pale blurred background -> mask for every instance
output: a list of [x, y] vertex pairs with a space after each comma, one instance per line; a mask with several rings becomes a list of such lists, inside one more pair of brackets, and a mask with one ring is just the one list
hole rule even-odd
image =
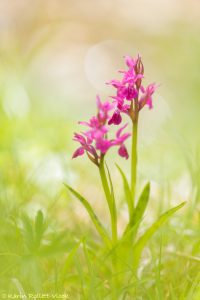
[[[199, 148], [200, 74], [200, 4], [199, 0], [139, 0], [97, 0], [68, 1], [64, 0], [0, 0], [0, 86], [1, 108], [0, 112], [1, 158], [2, 176], [8, 185], [7, 193], [25, 202], [43, 203], [60, 192], [64, 180], [76, 186], [84, 186], [88, 195], [99, 194], [96, 188], [97, 176], [93, 166], [85, 159], [71, 161], [71, 154], [77, 146], [71, 141], [74, 130], [78, 130], [77, 121], [87, 119], [95, 110], [95, 97], [98, 93], [104, 99], [113, 93], [112, 89], [105, 85], [105, 82], [117, 76], [117, 70], [123, 67], [123, 56], [127, 54], [134, 56], [140, 53], [144, 61], [146, 81], [159, 83], [160, 87], [154, 100], [154, 110], [143, 112], [141, 117], [139, 153], [140, 157], [139, 174], [142, 183], [146, 180], [151, 179], [154, 195], [162, 194], [162, 188], [168, 189], [168, 184], [175, 183], [172, 193], [177, 202], [187, 199], [192, 194], [191, 185], [195, 181], [193, 176], [199, 169], [198, 163], [192, 159], [198, 156]], [[30, 184], [38, 188], [33, 197], [28, 194]], [[20, 180], [21, 194], [16, 196], [15, 183]], [[121, 165], [128, 170], [128, 163], [116, 158]], [[111, 168], [115, 162], [111, 160]], [[28, 186], [25, 193], [24, 186]]]
[[1, 88], [4, 93], [3, 100], [3, 106], [7, 113], [21, 117], [28, 114], [37, 102], [43, 113], [57, 113], [65, 117], [69, 115], [73, 118], [71, 112], [82, 113], [82, 108], [92, 105], [96, 93], [108, 93], [104, 83], [115, 75], [117, 69], [123, 65], [123, 54], [137, 55], [138, 51], [142, 55], [146, 68], [146, 77], [151, 81], [162, 83], [162, 88], [159, 92], [171, 108], [182, 106], [184, 100], [190, 101], [198, 80], [200, 12], [200, 1], [179, 0], [165, 0], [137, 1], [125, 0], [113, 1], [109, 0], [95, 1], [53, 1], [9, 0], [0, 2], [0, 16]]

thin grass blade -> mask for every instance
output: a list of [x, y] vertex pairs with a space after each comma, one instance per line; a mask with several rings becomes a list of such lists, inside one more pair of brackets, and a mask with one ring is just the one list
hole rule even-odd
[[59, 282], [61, 288], [63, 288], [63, 285], [65, 281], [67, 273], [69, 270], [69, 268], [73, 262], [74, 257], [77, 252], [78, 248], [79, 249], [81, 242], [82, 244], [82, 239], [78, 244], [77, 243], [68, 255], [65, 262], [63, 267], [61, 271]]

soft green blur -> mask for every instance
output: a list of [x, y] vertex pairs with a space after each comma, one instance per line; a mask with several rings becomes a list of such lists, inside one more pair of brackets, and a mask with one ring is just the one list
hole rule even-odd
[[[97, 253], [98, 238], [83, 207], [66, 190], [62, 183], [66, 182], [75, 187], [89, 199], [104, 224], [108, 226], [108, 214], [101, 189], [97, 170], [86, 157], [72, 161], [71, 156], [76, 147], [72, 140], [73, 132], [79, 130], [78, 120], [87, 120], [95, 111], [95, 95], [100, 94], [104, 100], [114, 92], [104, 83], [118, 75], [117, 70], [123, 67], [123, 55], [128, 54], [134, 56], [140, 53], [145, 67], [145, 81], [160, 84], [154, 103], [154, 109], [142, 112], [139, 128], [139, 171], [138, 194], [146, 181], [151, 180], [151, 201], [144, 219], [145, 228], [164, 210], [183, 201], [187, 201], [186, 207], [170, 220], [148, 244], [141, 266], [141, 277], [137, 284], [137, 299], [188, 299], [198, 300], [200, 296], [199, 280], [200, 246], [199, 229], [200, 217], [200, 139], [199, 135], [200, 89], [200, 38], [200, 3], [194, 0], [190, 1], [106, 0], [63, 1], [59, 0], [9, 0], [0, 2], [0, 224], [0, 300], [3, 293], [68, 293], [70, 299], [110, 299], [110, 279], [112, 275], [106, 260], [103, 265]], [[120, 176], [115, 166], [115, 161], [129, 174], [129, 163], [118, 157], [114, 148], [107, 159], [116, 187], [119, 212], [119, 232], [123, 231], [127, 217]], [[129, 288], [128, 282], [126, 287], [121, 287], [126, 292]]]

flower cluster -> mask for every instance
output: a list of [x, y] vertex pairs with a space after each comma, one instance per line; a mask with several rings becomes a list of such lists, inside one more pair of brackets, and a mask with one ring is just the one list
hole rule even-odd
[[108, 139], [110, 124], [119, 125], [122, 121], [121, 113], [126, 113], [132, 120], [132, 122], [137, 122], [137, 117], [140, 110], [147, 104], [152, 109], [152, 96], [157, 86], [153, 83], [149, 85], [145, 88], [142, 84], [142, 80], [144, 76], [144, 68], [140, 56], [134, 59], [128, 56], [124, 57], [128, 70], [118, 71], [123, 74], [122, 80], [111, 80], [108, 84], [112, 85], [116, 90], [116, 95], [112, 96], [113, 102], [111, 103], [108, 101], [102, 103], [98, 95], [97, 98], [97, 115], [92, 117], [88, 122], [80, 122], [78, 123], [88, 127], [88, 130], [80, 134], [76, 133], [74, 135], [74, 140], [80, 143], [80, 147], [73, 153], [73, 159], [86, 153], [92, 162], [99, 166], [100, 160], [112, 146], [118, 146], [118, 153], [119, 155], [128, 159], [129, 155], [124, 142], [130, 137], [131, 133], [122, 133], [127, 124], [119, 128], [114, 139]]
[[106, 154], [109, 149], [114, 146], [118, 146], [119, 147], [118, 151], [119, 155], [123, 157], [128, 158], [128, 153], [126, 148], [124, 144], [125, 140], [132, 134], [126, 133], [122, 134], [123, 129], [128, 125], [125, 125], [119, 129], [116, 133], [116, 137], [113, 139], [108, 139], [109, 128], [107, 125], [110, 118], [109, 112], [113, 109], [113, 104], [111, 104], [107, 101], [103, 103], [100, 100], [99, 96], [97, 96], [97, 106], [98, 110], [97, 115], [92, 117], [88, 122], [80, 122], [78, 123], [88, 127], [88, 130], [80, 134], [75, 133], [74, 138], [75, 141], [79, 142], [81, 146], [74, 152], [73, 157], [74, 158], [82, 155], [86, 152], [91, 161], [98, 165], [99, 165], [99, 161], [102, 156]]
[[112, 85], [116, 90], [116, 95], [110, 97], [114, 99], [115, 110], [110, 120], [109, 119], [109, 124], [113, 124], [118, 125], [120, 124], [122, 120], [121, 113], [125, 113], [130, 116], [134, 122], [137, 116], [139, 111], [147, 104], [151, 110], [152, 106], [152, 96], [155, 91], [157, 87], [153, 82], [145, 88], [142, 84], [142, 80], [144, 77], [144, 67], [139, 54], [138, 57], [134, 59], [129, 56], [125, 56], [125, 61], [128, 68], [127, 72], [123, 70], [118, 71], [123, 74], [122, 80], [112, 80], [106, 84]]

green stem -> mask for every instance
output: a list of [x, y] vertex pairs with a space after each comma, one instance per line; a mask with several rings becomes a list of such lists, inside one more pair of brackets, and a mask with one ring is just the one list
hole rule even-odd
[[101, 157], [100, 165], [99, 166], [99, 170], [102, 184], [106, 198], [108, 205], [111, 218], [112, 235], [113, 243], [116, 243], [117, 241], [117, 220], [115, 203], [114, 198], [111, 193], [108, 182], [105, 170], [104, 161], [104, 157]]
[[137, 138], [138, 124], [138, 120], [134, 121], [133, 120], [132, 135], [132, 152], [131, 159], [132, 157], [131, 166], [131, 189], [133, 202], [133, 206], [134, 208], [135, 200], [136, 185], [137, 181]]

